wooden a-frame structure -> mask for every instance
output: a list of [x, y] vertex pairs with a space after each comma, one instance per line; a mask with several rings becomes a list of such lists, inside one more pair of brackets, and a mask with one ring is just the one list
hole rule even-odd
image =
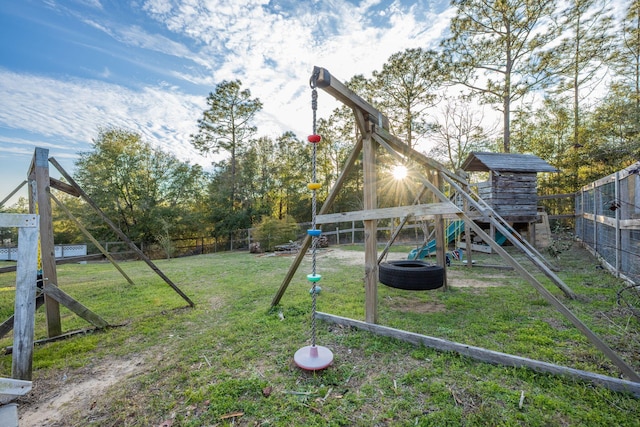
[[[49, 149], [36, 148], [28, 173], [29, 201], [30, 214], [38, 218], [40, 254], [40, 266], [42, 273], [41, 283], [37, 283], [37, 295], [36, 291], [36, 279], [32, 281], [35, 308], [45, 305], [47, 334], [49, 340], [63, 337], [60, 313], [60, 305], [64, 306], [99, 329], [110, 326], [108, 322], [66, 293], [58, 286], [53, 231], [51, 200], [73, 221], [83, 233], [115, 267], [132, 286], [133, 282], [110, 255], [90, 233], [51, 192], [53, 188], [73, 196], [82, 198], [96, 213], [136, 254], [140, 258], [192, 307], [195, 305], [190, 298], [179, 289], [103, 212], [53, 157], [48, 157]], [[14, 315], [0, 324], [0, 337], [6, 335], [14, 326]], [[56, 168], [68, 183], [49, 177], [49, 162]], [[83, 257], [73, 257], [74, 261], [93, 259], [94, 255]], [[23, 327], [16, 323], [16, 330]], [[30, 372], [24, 375], [30, 377]], [[34, 268], [33, 275], [37, 274]]]
[[[318, 313], [318, 318], [384, 334], [387, 328], [377, 325], [377, 300], [378, 264], [383, 257], [378, 257], [376, 233], [378, 220], [384, 218], [401, 218], [400, 227], [411, 217], [432, 220], [436, 222], [437, 263], [445, 268], [445, 242], [444, 219], [464, 220], [466, 230], [472, 230], [540, 293], [543, 298], [563, 315], [615, 364], [630, 381], [579, 371], [579, 375], [555, 365], [551, 368], [540, 362], [500, 353], [500, 357], [494, 357], [489, 350], [475, 348], [463, 354], [482, 360], [514, 366], [527, 366], [535, 370], [554, 373], [563, 373], [593, 380], [616, 390], [631, 391], [640, 397], [640, 376], [550, 292], [528, 271], [473, 220], [480, 220], [490, 224], [491, 228], [501, 233], [562, 291], [567, 298], [573, 299], [577, 296], [554, 272], [554, 267], [529, 243], [524, 239], [490, 206], [471, 190], [471, 185], [464, 177], [448, 170], [445, 166], [417, 151], [389, 132], [388, 120], [383, 114], [336, 79], [324, 68], [314, 67], [311, 82], [312, 87], [321, 89], [352, 109], [359, 135], [341, 173], [318, 213], [317, 225], [356, 219], [364, 222], [365, 276], [365, 321], [361, 322], [324, 313]], [[402, 162], [410, 160], [426, 171], [420, 179], [424, 187], [439, 202], [382, 209], [377, 209], [376, 188], [376, 152], [379, 146], [391, 155]], [[364, 211], [330, 214], [328, 213], [352, 168], [362, 152], [363, 174], [363, 199]], [[272, 307], [278, 305], [311, 243], [311, 236], [306, 235], [303, 244], [272, 301]], [[409, 341], [449, 350], [472, 349], [468, 345], [446, 342], [437, 338], [420, 336], [419, 341], [412, 337]], [[456, 205], [443, 193], [445, 183], [463, 199], [463, 209]], [[410, 332], [395, 330], [391, 335], [402, 339]]]

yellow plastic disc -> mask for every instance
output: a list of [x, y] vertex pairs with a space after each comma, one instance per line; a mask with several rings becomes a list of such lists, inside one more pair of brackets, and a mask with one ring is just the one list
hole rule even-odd
[[322, 184], [318, 183], [310, 183], [306, 186], [311, 190], [317, 190], [321, 188]]

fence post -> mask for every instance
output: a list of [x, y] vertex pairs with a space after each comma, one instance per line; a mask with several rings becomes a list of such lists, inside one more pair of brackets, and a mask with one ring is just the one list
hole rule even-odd
[[597, 253], [600, 249], [600, 245], [598, 245], [598, 214], [599, 209], [598, 208], [599, 200], [598, 194], [599, 192], [595, 185], [593, 187], [593, 248]]
[[[615, 211], [615, 262], [616, 276], [620, 278], [621, 266], [621, 249], [622, 251], [621, 242], [621, 229], [620, 224], [622, 209], [618, 208]], [[615, 174], [614, 183], [614, 204], [620, 205], [619, 201], [621, 200], [620, 189], [620, 173], [618, 170]]]
[[355, 244], [355, 220], [352, 220], [352, 228], [351, 226], [352, 234], [352, 239], [351, 243], [352, 245]]
[[338, 245], [340, 244], [339, 231], [339, 226], [337, 226], [336, 229], [336, 244]]

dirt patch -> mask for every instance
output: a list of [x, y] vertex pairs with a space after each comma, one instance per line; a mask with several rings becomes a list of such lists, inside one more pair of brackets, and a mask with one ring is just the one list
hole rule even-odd
[[[322, 249], [318, 251], [317, 256], [321, 259], [325, 258], [338, 260], [343, 263], [346, 263], [350, 265], [362, 265], [364, 268], [365, 259], [365, 255], [363, 251], [346, 250], [338, 248], [330, 248], [328, 249]], [[406, 254], [398, 253], [389, 253], [385, 261], [406, 259]]]
[[468, 273], [455, 268], [451, 268], [447, 270], [448, 285], [454, 287], [466, 287], [481, 288], [503, 286], [508, 284], [509, 277], [505, 275], [488, 273], [487, 270], [482, 270], [476, 266], [475, 269], [478, 279], [465, 277]]
[[394, 310], [413, 313], [428, 313], [445, 312], [446, 308], [443, 303], [428, 301], [420, 301], [413, 299], [401, 297], [387, 297], [385, 300], [385, 304]]
[[91, 411], [102, 394], [110, 387], [115, 385], [124, 378], [132, 375], [143, 370], [145, 366], [143, 357], [104, 360], [93, 366], [66, 371], [60, 376], [48, 378], [34, 378], [32, 391], [18, 401], [19, 407], [19, 421], [21, 426], [38, 427], [44, 427], [63, 426], [65, 420], [69, 415], [78, 411]]

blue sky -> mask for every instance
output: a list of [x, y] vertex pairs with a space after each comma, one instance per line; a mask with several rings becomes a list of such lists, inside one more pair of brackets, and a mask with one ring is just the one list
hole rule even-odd
[[[207, 166], [213, 159], [200, 156], [189, 144], [189, 135], [195, 132], [197, 120], [206, 107], [206, 96], [223, 80], [239, 79], [265, 105], [257, 123], [260, 135], [275, 137], [286, 131], [293, 131], [303, 139], [311, 130], [310, 96], [308, 80], [314, 65], [323, 66], [343, 82], [356, 74], [371, 75], [394, 53], [412, 47], [433, 47], [442, 36], [452, 15], [447, 1], [371, 0], [278, 1], [258, 0], [20, 0], [3, 2], [0, 8], [0, 201], [25, 179], [35, 147], [44, 147], [71, 173], [78, 152], [87, 151], [99, 128], [114, 126], [138, 132], [148, 141], [182, 159]], [[320, 115], [338, 106], [338, 102], [326, 94], [319, 97]]]

